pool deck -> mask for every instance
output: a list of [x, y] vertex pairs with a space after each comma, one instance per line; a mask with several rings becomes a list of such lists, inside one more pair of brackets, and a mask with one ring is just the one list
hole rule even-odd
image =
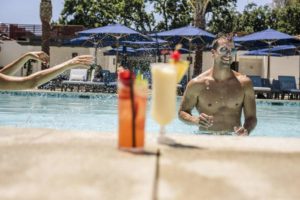
[[[157, 145], [155, 134], [148, 134], [145, 151], [143, 154], [135, 154], [118, 150], [116, 146], [116, 134], [108, 133], [60, 131], [48, 129], [31, 129], [0, 127], [0, 200], [13, 199], [47, 200], [68, 199], [76, 200], [81, 199], [135, 199], [160, 199], [164, 200], [173, 199], [183, 200], [194, 199], [220, 199], [241, 200], [266, 199], [279, 200], [300, 199], [300, 138], [273, 138], [251, 137], [209, 136], [202, 135], [188, 136], [170, 134], [178, 143], [172, 146]], [[161, 155], [158, 160], [156, 153], [159, 148]]]

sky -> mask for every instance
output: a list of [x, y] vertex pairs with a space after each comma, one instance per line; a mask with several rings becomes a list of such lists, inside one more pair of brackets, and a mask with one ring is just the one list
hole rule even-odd
[[[39, 8], [40, 0], [0, 0], [0, 23], [5, 23], [28, 24], [41, 24], [39, 14]], [[64, 4], [64, 0], [52, 0], [53, 11], [53, 15], [52, 19], [53, 21], [57, 21]], [[237, 2], [238, 10], [242, 12], [245, 6], [249, 2], [253, 2], [257, 4], [258, 5], [262, 5], [269, 4], [273, 1], [271, 0], [238, 0]]]

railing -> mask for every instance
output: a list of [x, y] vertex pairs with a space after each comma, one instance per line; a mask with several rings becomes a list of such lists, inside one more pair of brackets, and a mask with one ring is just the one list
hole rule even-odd
[[0, 26], [0, 32], [4, 35], [12, 39], [19, 40], [17, 39], [32, 37], [37, 36], [41, 36], [42, 32], [42, 30], [41, 25], [32, 25], [26, 24], [28, 25], [22, 24], [9, 24], [1, 23]]
[[[12, 24], [0, 23], [0, 34], [14, 40], [23, 41], [39, 40], [41, 38], [42, 32], [42, 25], [24, 24]], [[74, 38], [76, 32], [81, 31], [85, 29], [85, 27], [81, 25], [52, 25], [51, 28], [51, 40], [54, 41], [60, 41], [66, 39]]]

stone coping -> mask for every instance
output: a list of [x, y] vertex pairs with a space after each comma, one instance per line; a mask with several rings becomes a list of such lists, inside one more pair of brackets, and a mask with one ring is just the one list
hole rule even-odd
[[[0, 127], [0, 199], [112, 199], [179, 199], [247, 199], [300, 199], [299, 187], [300, 183], [300, 139], [294, 138], [245, 137], [194, 135], [196, 136], [171, 135], [177, 141], [177, 145], [157, 145], [156, 136], [148, 134], [144, 154], [135, 154], [118, 150], [117, 145], [117, 135], [112, 133], [61, 131], [50, 129], [29, 129], [5, 127]], [[158, 160], [155, 156], [159, 148], [161, 155]], [[155, 182], [155, 176], [160, 177]]]

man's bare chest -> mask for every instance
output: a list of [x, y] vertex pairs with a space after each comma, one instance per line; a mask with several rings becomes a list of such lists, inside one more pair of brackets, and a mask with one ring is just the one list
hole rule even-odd
[[238, 109], [242, 106], [244, 97], [244, 91], [241, 85], [236, 83], [230, 83], [225, 85], [219, 84], [210, 84], [205, 87], [201, 92], [201, 94], [198, 98], [198, 103], [197, 107], [201, 109], [201, 110], [206, 109], [210, 110], [231, 109]]

